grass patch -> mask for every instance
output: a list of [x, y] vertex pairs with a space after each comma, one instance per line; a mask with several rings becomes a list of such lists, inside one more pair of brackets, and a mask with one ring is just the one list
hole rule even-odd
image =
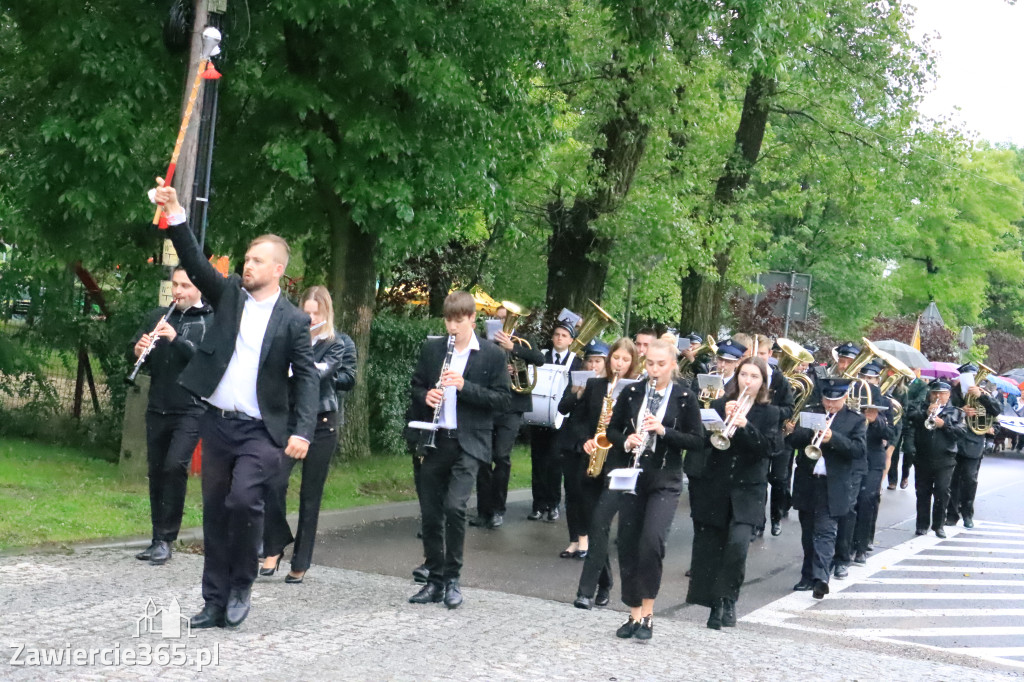
[[[148, 486], [147, 481], [129, 482], [123, 478], [116, 464], [98, 458], [95, 453], [60, 445], [53, 445], [17, 439], [0, 438], [0, 550], [44, 544], [64, 544], [100, 538], [146, 535], [150, 532]], [[409, 456], [389, 457], [338, 463], [332, 469], [324, 490], [323, 510], [338, 509], [415, 499], [411, 460]], [[183, 528], [200, 526], [202, 522], [200, 480], [194, 476], [189, 482]], [[528, 446], [518, 446], [513, 453], [511, 489], [530, 486], [530, 462]], [[297, 511], [301, 468], [296, 467], [289, 489], [289, 511]]]

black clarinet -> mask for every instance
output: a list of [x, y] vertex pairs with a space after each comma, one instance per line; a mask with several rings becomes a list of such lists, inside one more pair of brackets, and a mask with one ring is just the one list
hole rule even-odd
[[[434, 427], [430, 432], [428, 438], [424, 444], [424, 448], [436, 448], [435, 439], [438, 424], [439, 424], [444, 404], [444, 395], [434, 408], [433, 423]], [[455, 339], [454, 335], [448, 336], [446, 355], [435, 388], [443, 389], [442, 383], [444, 375], [448, 370], [450, 366], [454, 351]]]
[[160, 337], [155, 335], [161, 324], [167, 321], [174, 310], [177, 302], [173, 299], [165, 314], [157, 324], [150, 336], [152, 337], [149, 345], [142, 352], [136, 362], [129, 376], [125, 377], [125, 383], [129, 385], [134, 385], [137, 376], [143, 365], [156, 344]]

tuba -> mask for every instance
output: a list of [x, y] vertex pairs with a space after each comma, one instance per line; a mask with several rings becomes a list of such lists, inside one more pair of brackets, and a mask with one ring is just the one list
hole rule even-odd
[[813, 356], [804, 348], [796, 342], [780, 337], [776, 342], [780, 348], [777, 354], [778, 367], [793, 389], [794, 393], [794, 405], [793, 416], [798, 415], [806, 405], [813, 393], [814, 383], [806, 373], [799, 371], [799, 367], [803, 363], [813, 364], [814, 360]]
[[859, 354], [840, 376], [844, 378], [853, 380], [847, 399], [847, 407], [856, 412], [861, 413], [864, 405], [870, 405], [872, 401], [870, 384], [863, 380], [857, 378], [862, 368], [874, 359], [882, 356], [884, 352], [875, 347], [871, 341], [862, 337], [863, 346]]
[[[510, 358], [512, 368], [510, 372], [511, 387], [514, 392], [521, 394], [530, 394], [536, 386], [538, 379], [536, 368], [520, 358], [514, 356]], [[514, 329], [519, 318], [530, 313], [518, 305], [509, 301], [503, 301], [499, 307], [504, 307], [507, 312], [502, 331], [509, 337], [514, 344], [519, 344], [528, 349], [532, 348], [531, 344], [526, 340], [520, 337], [514, 336]], [[526, 383], [523, 383], [522, 375], [526, 377]]]
[[599, 476], [602, 471], [612, 444], [606, 436], [606, 430], [611, 418], [615, 402], [613, 397], [614, 391], [620, 376], [615, 372], [608, 387], [607, 393], [603, 400], [603, 404], [594, 438], [597, 444], [597, 448], [589, 457], [586, 475], [592, 478]]
[[[975, 435], [985, 435], [994, 423], [994, 418], [988, 414], [978, 397], [967, 395], [963, 406], [975, 409], [976, 413], [973, 417], [969, 416], [966, 417], [966, 425]], [[993, 369], [979, 362], [979, 369], [975, 376], [975, 385], [981, 387], [982, 382], [986, 381], [987, 377], [995, 373]]]
[[618, 324], [614, 318], [597, 304], [590, 299], [592, 308], [591, 313], [585, 316], [576, 337], [571, 343], [568, 350], [576, 354], [581, 360], [584, 356], [584, 350], [591, 340], [597, 337], [609, 326], [613, 324]]

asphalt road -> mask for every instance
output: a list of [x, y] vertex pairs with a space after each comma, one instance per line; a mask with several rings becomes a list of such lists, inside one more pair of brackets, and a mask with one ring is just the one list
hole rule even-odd
[[[582, 561], [557, 557], [569, 540], [564, 518], [554, 523], [528, 521], [529, 500], [510, 503], [504, 526], [498, 530], [468, 529], [462, 583], [468, 601], [475, 586], [509, 593], [571, 603], [574, 598]], [[402, 518], [320, 533], [314, 559], [316, 564], [409, 578], [410, 595], [416, 590], [410, 576], [410, 570], [422, 561], [422, 544], [416, 537], [418, 518]], [[767, 535], [751, 544], [745, 583], [737, 606], [738, 616], [743, 616], [792, 593], [792, 585], [798, 581], [802, 556], [796, 512], [791, 512], [779, 537]], [[687, 497], [684, 493], [669, 538], [662, 589], [655, 608], [659, 616], [703, 623], [707, 616], [707, 609], [685, 604], [692, 532]], [[982, 463], [975, 519], [997, 522], [1024, 523], [1024, 459], [989, 457]], [[909, 489], [883, 490], [876, 536], [875, 553], [900, 545], [914, 537], [915, 498], [912, 478]], [[615, 588], [610, 608], [625, 610]], [[613, 556], [616, 583], [618, 577]]]

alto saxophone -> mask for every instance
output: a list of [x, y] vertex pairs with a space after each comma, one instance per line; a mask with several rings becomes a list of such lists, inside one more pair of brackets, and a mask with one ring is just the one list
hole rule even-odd
[[616, 371], [609, 385], [606, 395], [603, 399], [603, 403], [594, 439], [598, 447], [590, 455], [586, 475], [593, 478], [599, 476], [604, 467], [611, 444], [606, 435], [607, 427], [611, 418], [615, 402], [613, 395], [619, 376]]

